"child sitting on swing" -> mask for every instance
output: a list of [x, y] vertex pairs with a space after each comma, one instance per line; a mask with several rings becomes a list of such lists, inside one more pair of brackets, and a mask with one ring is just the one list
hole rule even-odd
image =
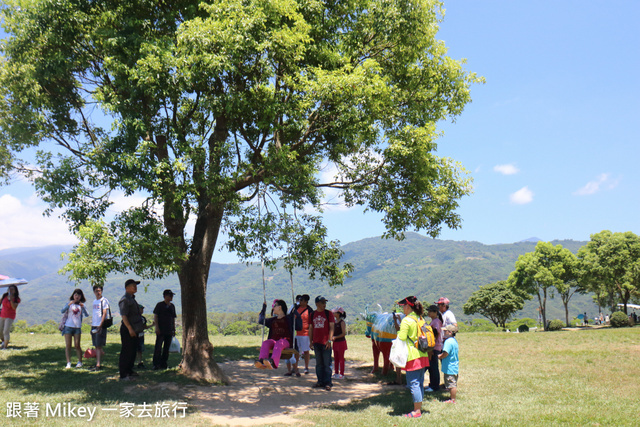
[[[287, 315], [287, 306], [285, 301], [277, 299], [273, 301], [271, 314], [273, 317], [266, 319], [266, 304], [265, 302], [259, 315], [258, 323], [266, 326], [269, 330], [268, 338], [262, 344], [259, 356], [259, 361], [254, 362], [256, 367], [262, 369], [277, 369], [280, 361], [281, 354], [284, 349], [289, 348], [294, 341], [294, 331], [302, 329], [302, 321], [300, 315], [297, 310]], [[269, 353], [272, 349], [272, 357], [269, 361]]]

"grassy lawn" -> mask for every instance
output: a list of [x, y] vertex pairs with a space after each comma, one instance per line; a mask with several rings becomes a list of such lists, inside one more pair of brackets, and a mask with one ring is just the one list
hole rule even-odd
[[[404, 420], [397, 417], [411, 408], [409, 391], [399, 388], [346, 405], [312, 410], [300, 416], [301, 420], [321, 425], [406, 425], [413, 423], [443, 425], [638, 425], [640, 416], [640, 327], [631, 328], [515, 334], [499, 333], [468, 333], [459, 335], [461, 367], [457, 405], [439, 403], [447, 394], [428, 395], [422, 408], [427, 414], [420, 420]], [[63, 338], [59, 335], [15, 334], [11, 336], [13, 349], [0, 352], [0, 417], [2, 425], [64, 425], [85, 423], [89, 417], [46, 417], [46, 406], [54, 408], [59, 404], [95, 408], [93, 425], [135, 424], [158, 425], [168, 422], [181, 425], [207, 424], [187, 402], [186, 417], [179, 409], [176, 419], [171, 411], [181, 400], [181, 390], [196, 385], [173, 370], [163, 371], [143, 370], [139, 382], [122, 384], [117, 379], [118, 334], [110, 334], [107, 345], [106, 370], [96, 373], [83, 369], [65, 370]], [[261, 337], [217, 337], [212, 337], [218, 361], [255, 358]], [[347, 358], [371, 363], [370, 344], [366, 338], [350, 336]], [[121, 403], [134, 403], [134, 417], [126, 418], [120, 415]], [[7, 418], [8, 405], [21, 405], [22, 418]], [[39, 404], [38, 417], [26, 417], [25, 408], [34, 402]], [[148, 334], [145, 361], [150, 366], [153, 337]], [[162, 405], [169, 409], [168, 418], [155, 417], [155, 411]], [[169, 364], [175, 367], [179, 361], [179, 356], [171, 354]], [[83, 335], [83, 349], [89, 346], [88, 335]], [[150, 412], [151, 418], [138, 417]]]

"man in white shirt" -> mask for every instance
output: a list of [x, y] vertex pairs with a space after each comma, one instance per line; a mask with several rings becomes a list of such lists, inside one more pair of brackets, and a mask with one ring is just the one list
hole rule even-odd
[[457, 327], [457, 322], [455, 317], [453, 313], [449, 310], [449, 306], [450, 302], [447, 298], [442, 297], [437, 301], [435, 302], [442, 316], [443, 320], [443, 328], [450, 324]]
[[92, 305], [92, 328], [91, 332], [92, 342], [96, 350], [96, 366], [89, 370], [96, 371], [101, 370], [101, 358], [104, 353], [103, 348], [106, 344], [107, 329], [103, 327], [103, 322], [107, 316], [107, 312], [109, 308], [109, 301], [102, 295], [103, 291], [103, 287], [101, 285], [97, 285], [92, 288], [96, 298]]

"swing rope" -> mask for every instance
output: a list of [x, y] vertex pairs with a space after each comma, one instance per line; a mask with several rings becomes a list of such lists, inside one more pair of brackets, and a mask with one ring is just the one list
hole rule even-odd
[[[260, 240], [261, 250], [261, 268], [262, 274], [263, 296], [263, 301], [266, 306], [266, 286], [265, 275], [264, 252], [264, 246]], [[258, 205], [259, 223], [262, 227], [261, 218], [260, 199], [260, 195], [258, 191]], [[264, 342], [265, 328], [265, 323], [263, 320], [261, 337], [261, 341]], [[265, 312], [265, 320], [266, 318], [266, 310]]]

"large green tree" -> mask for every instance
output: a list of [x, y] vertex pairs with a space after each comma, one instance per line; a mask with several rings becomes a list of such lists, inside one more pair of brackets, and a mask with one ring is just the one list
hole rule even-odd
[[630, 232], [618, 232], [614, 233], [608, 230], [604, 230], [599, 233], [593, 234], [589, 242], [578, 251], [579, 264], [582, 279], [596, 295], [598, 299], [611, 302], [611, 312], [615, 311], [617, 302], [624, 304], [624, 312], [627, 313], [627, 305], [632, 297], [640, 295], [640, 236]]
[[555, 288], [562, 294], [568, 294], [563, 299], [568, 325], [568, 302], [572, 294], [571, 289], [575, 280], [573, 272], [575, 264], [575, 257], [570, 251], [559, 244], [554, 246], [549, 242], [539, 241], [533, 251], [519, 256], [515, 266], [515, 270], [509, 275], [508, 286], [525, 299], [530, 299], [534, 296], [537, 296], [540, 312], [545, 330], [547, 329], [546, 308], [547, 297], [553, 298]]
[[[280, 251], [289, 243], [288, 267], [301, 266], [334, 284], [342, 283], [349, 268], [340, 264], [338, 242], [327, 242], [320, 216], [325, 188], [340, 192], [346, 204], [381, 213], [387, 237], [401, 238], [407, 229], [422, 230], [435, 237], [443, 226], [459, 227], [458, 200], [472, 190], [465, 170], [450, 159], [435, 156], [438, 121], [457, 117], [470, 100], [469, 85], [482, 80], [446, 55], [446, 46], [435, 38], [444, 12], [437, 0], [267, 0], [173, 1], [7, 0], [2, 10], [6, 34], [0, 67], [0, 120], [3, 172], [29, 170], [42, 197], [54, 207], [63, 208], [72, 229], [83, 233], [82, 250], [97, 266], [76, 276], [102, 274], [106, 266], [152, 278], [177, 271], [181, 288], [184, 335], [182, 367], [188, 375], [227, 381], [211, 357], [213, 348], [207, 335], [205, 294], [211, 260], [221, 231], [228, 232], [227, 246], [245, 260]], [[147, 198], [112, 218], [107, 216], [113, 191]], [[21, 159], [19, 154], [29, 147], [40, 147], [36, 168]], [[120, 249], [104, 264], [95, 259], [106, 252], [100, 242], [110, 245], [115, 241]]]
[[515, 313], [524, 307], [524, 299], [509, 288], [506, 281], [500, 281], [482, 286], [476, 291], [472, 293], [470, 297], [463, 306], [464, 314], [469, 315], [478, 313], [492, 321], [498, 327], [506, 328], [506, 323], [511, 317]]

